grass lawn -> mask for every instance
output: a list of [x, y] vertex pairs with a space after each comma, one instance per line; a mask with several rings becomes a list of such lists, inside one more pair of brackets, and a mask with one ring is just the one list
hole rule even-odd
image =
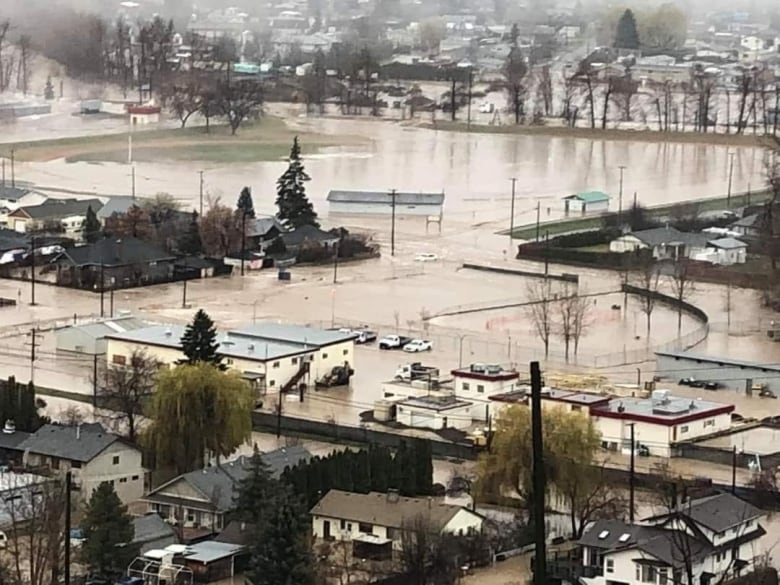
[[[235, 136], [231, 135], [229, 127], [212, 125], [208, 134], [203, 126], [180, 129], [139, 130], [133, 133], [133, 159], [137, 161], [165, 161], [194, 160], [221, 163], [235, 162], [242, 163], [282, 159], [288, 152], [294, 136], [299, 134], [304, 153], [317, 152], [319, 148], [359, 142], [357, 137], [308, 133], [302, 134], [291, 129], [280, 118], [267, 116], [258, 121], [242, 127]], [[8, 155], [7, 151], [13, 146], [17, 161], [44, 161], [64, 158], [69, 162], [85, 161], [94, 162], [126, 162], [128, 151], [128, 133], [118, 133], [25, 142], [0, 146], [0, 154]]]

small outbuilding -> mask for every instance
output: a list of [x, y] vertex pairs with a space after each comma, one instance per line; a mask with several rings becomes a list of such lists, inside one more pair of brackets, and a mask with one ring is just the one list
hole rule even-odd
[[438, 193], [428, 192], [397, 192], [393, 193], [389, 191], [357, 191], [331, 190], [327, 197], [330, 213], [339, 214], [378, 215], [391, 215], [394, 207], [396, 215], [432, 217], [441, 217], [443, 213], [443, 207], [445, 196], [443, 191]]
[[570, 214], [579, 215], [585, 215], [589, 213], [606, 212], [609, 208], [609, 195], [601, 191], [588, 191], [567, 196], [563, 198], [565, 215], [567, 218]]
[[398, 423], [415, 428], [426, 428], [437, 430], [448, 428], [454, 428], [462, 430], [470, 428], [472, 421], [472, 402], [460, 400], [451, 395], [441, 396], [426, 395], [407, 399], [396, 406], [396, 419]]

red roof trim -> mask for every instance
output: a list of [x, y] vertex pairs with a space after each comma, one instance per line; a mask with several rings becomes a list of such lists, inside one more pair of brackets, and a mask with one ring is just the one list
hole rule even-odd
[[458, 377], [484, 381], [506, 381], [520, 378], [518, 372], [509, 372], [502, 374], [483, 374], [466, 370], [461, 370], [455, 369], [450, 372], [454, 377]]
[[558, 397], [553, 397], [548, 395], [542, 394], [542, 400], [548, 400], [558, 402], [588, 406], [592, 408], [600, 406], [611, 401], [613, 397], [603, 397], [602, 399], [590, 402], [586, 401], [578, 400], [574, 397], [578, 395], [583, 394], [589, 395], [586, 393], [575, 393], [577, 394]]
[[161, 113], [161, 109], [159, 106], [141, 105], [127, 105], [127, 112], [131, 114], [157, 114]]
[[701, 420], [722, 414], [732, 413], [735, 408], [733, 405], [728, 405], [687, 415], [670, 418], [661, 415], [641, 414], [635, 414], [628, 412], [617, 412], [609, 410], [602, 410], [598, 408], [591, 408], [590, 412], [591, 416], [597, 416], [607, 418], [619, 419], [650, 423], [669, 427], [694, 421]]

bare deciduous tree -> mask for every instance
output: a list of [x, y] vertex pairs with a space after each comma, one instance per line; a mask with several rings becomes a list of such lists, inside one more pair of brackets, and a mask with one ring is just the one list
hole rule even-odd
[[669, 283], [674, 295], [678, 302], [677, 310], [678, 316], [677, 324], [678, 328], [678, 335], [680, 334], [682, 317], [682, 306], [691, 296], [695, 288], [691, 273], [691, 263], [687, 258], [677, 259], [671, 268], [671, 273], [668, 275]]
[[126, 364], [103, 364], [102, 371], [98, 371], [97, 388], [98, 405], [101, 410], [100, 416], [113, 431], [123, 434], [132, 442], [136, 441], [138, 434], [138, 424], [143, 412], [145, 403], [152, 393], [160, 363], [142, 350], [134, 350]]
[[241, 124], [248, 118], [259, 115], [264, 99], [263, 87], [255, 81], [249, 80], [220, 84], [217, 94], [219, 112], [227, 118], [232, 134], [236, 133]]
[[651, 325], [651, 316], [656, 306], [657, 301], [657, 297], [660, 281], [660, 273], [655, 259], [651, 258], [643, 258], [638, 261], [634, 275], [635, 285], [644, 291], [638, 295], [641, 311], [646, 315], [647, 335], [649, 340]]
[[527, 289], [528, 304], [526, 310], [532, 322], [533, 327], [537, 335], [544, 345], [546, 359], [549, 354], [549, 343], [554, 330], [554, 310], [549, 281], [545, 279], [543, 280], [536, 280], [528, 283]]

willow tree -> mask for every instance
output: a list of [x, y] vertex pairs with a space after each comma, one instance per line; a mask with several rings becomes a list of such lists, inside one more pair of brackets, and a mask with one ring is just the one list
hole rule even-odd
[[[585, 524], [591, 520], [601, 517], [619, 517], [624, 509], [623, 498], [610, 487], [603, 474], [599, 472], [602, 466], [598, 459], [601, 437], [589, 417], [579, 412], [570, 412], [559, 407], [543, 411], [544, 457], [549, 502], [563, 504], [570, 517], [572, 536], [579, 537]], [[516, 405], [507, 409], [497, 418], [496, 431], [490, 451], [479, 460], [476, 493], [478, 498], [489, 499], [502, 495], [518, 496], [527, 503], [531, 501], [533, 463], [530, 410], [525, 406]]]
[[170, 370], [161, 372], [147, 414], [152, 421], [145, 434], [145, 443], [154, 455], [156, 468], [172, 470], [179, 474], [203, 467], [209, 456], [218, 458], [229, 456], [250, 437], [253, 397], [249, 385], [235, 372], [225, 372], [208, 363], [198, 363], [191, 365], [182, 365]]

